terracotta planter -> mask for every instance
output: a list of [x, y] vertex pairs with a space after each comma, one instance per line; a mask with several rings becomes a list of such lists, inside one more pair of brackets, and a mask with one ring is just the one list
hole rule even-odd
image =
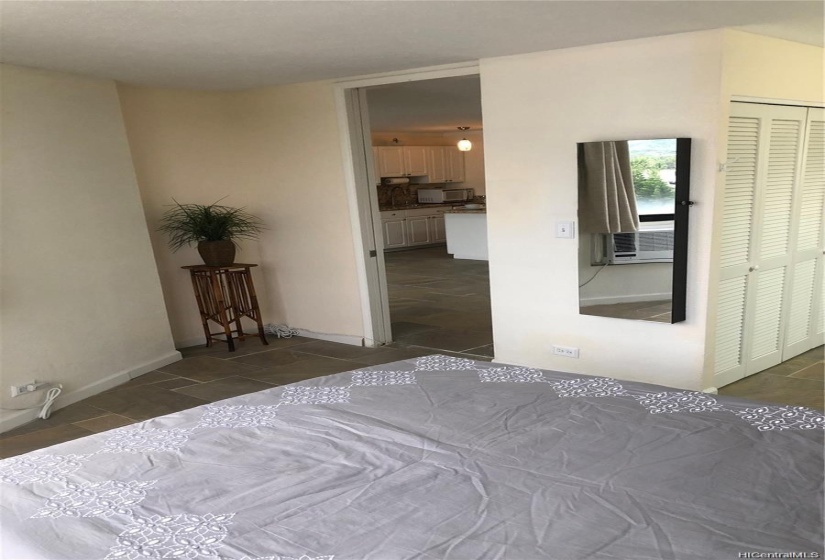
[[198, 243], [198, 250], [204, 262], [208, 266], [228, 266], [233, 264], [235, 259], [236, 249], [235, 244], [230, 240], [222, 240], [218, 241], [202, 241]]

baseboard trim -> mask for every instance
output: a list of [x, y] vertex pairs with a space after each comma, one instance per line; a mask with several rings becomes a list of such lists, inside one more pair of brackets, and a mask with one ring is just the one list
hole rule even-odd
[[[61, 395], [54, 403], [52, 410], [57, 410], [129, 381], [153, 370], [183, 359], [179, 351], [172, 351], [153, 360], [129, 369], [120, 371], [87, 385]], [[37, 419], [40, 409], [34, 408], [19, 411], [15, 411], [4, 414], [0, 420], [0, 434]]]
[[711, 394], [718, 395], [718, 389], [715, 387], [708, 387], [710, 388], [703, 389], [702, 392], [705, 393]]
[[320, 333], [304, 329], [297, 329], [300, 336], [322, 340], [358, 346], [365, 346], [366, 341], [363, 337], [352, 335]]

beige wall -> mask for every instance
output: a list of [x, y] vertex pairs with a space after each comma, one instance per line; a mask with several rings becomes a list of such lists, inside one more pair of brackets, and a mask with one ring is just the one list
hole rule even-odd
[[[691, 389], [702, 389], [709, 259], [721, 71], [721, 31], [670, 36], [485, 60], [480, 61], [485, 134], [491, 286], [496, 359], [525, 365], [644, 381]], [[687, 321], [675, 325], [585, 316], [578, 314], [578, 240], [555, 239], [556, 221], [577, 221], [577, 142], [625, 138], [661, 138], [666, 137], [693, 137], [692, 198], [698, 202], [691, 212], [688, 274]], [[552, 344], [580, 347], [581, 359], [554, 357], [551, 350]]]
[[[0, 402], [4, 408], [17, 408], [41, 401], [44, 393], [10, 399], [8, 386], [36, 380], [63, 383], [65, 394], [60, 405], [127, 380], [131, 376], [180, 358], [173, 345], [126, 138], [114, 82], [10, 66], [2, 66], [2, 334]], [[24, 415], [3, 411], [0, 418], [13, 424]]]
[[[717, 148], [717, 162], [727, 161], [727, 126], [731, 99], [735, 96], [751, 98], [821, 106], [825, 101], [825, 79], [823, 72], [825, 61], [825, 50], [818, 47], [732, 30], [723, 30], [722, 82], [719, 96], [720, 112]], [[705, 384], [712, 384], [714, 368], [716, 328], [716, 302], [719, 273], [718, 265], [722, 227], [722, 200], [726, 174], [717, 171], [715, 179], [716, 212], [714, 218], [714, 233], [711, 257], [708, 327], [706, 335], [706, 356], [704, 370]]]
[[201, 262], [194, 248], [172, 253], [166, 245], [166, 238], [154, 231], [171, 197], [181, 202], [209, 203], [223, 197], [226, 205], [244, 206], [268, 225], [258, 241], [242, 242], [238, 260], [260, 264], [254, 274], [265, 322], [285, 323], [297, 328], [339, 336], [354, 342], [364, 336], [353, 245], [332, 86], [321, 82], [228, 94], [166, 90], [119, 86], [123, 112], [175, 341], [180, 346], [203, 344], [203, 336], [188, 276], [179, 266]]

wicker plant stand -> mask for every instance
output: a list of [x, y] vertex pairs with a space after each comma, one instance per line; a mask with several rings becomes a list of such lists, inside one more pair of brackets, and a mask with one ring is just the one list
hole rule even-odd
[[[257, 298], [250, 271], [256, 264], [235, 263], [229, 266], [219, 267], [200, 265], [183, 266], [183, 269], [189, 270], [208, 347], [215, 341], [227, 343], [230, 352], [235, 350], [234, 338], [242, 340], [249, 336], [258, 336], [263, 344], [267, 344]], [[257, 334], [244, 332], [241, 320], [244, 316], [257, 323]], [[223, 331], [213, 333], [210, 328], [209, 321], [217, 323]]]

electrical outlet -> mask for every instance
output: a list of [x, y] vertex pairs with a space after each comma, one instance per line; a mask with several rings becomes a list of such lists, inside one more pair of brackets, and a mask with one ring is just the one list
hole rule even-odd
[[554, 345], [552, 348], [554, 353], [552, 354], [571, 358], [579, 358], [579, 348], [573, 347], [558, 346]]
[[47, 383], [32, 381], [32, 382], [17, 386], [11, 386], [11, 396], [15, 397], [36, 391], [45, 385]]

